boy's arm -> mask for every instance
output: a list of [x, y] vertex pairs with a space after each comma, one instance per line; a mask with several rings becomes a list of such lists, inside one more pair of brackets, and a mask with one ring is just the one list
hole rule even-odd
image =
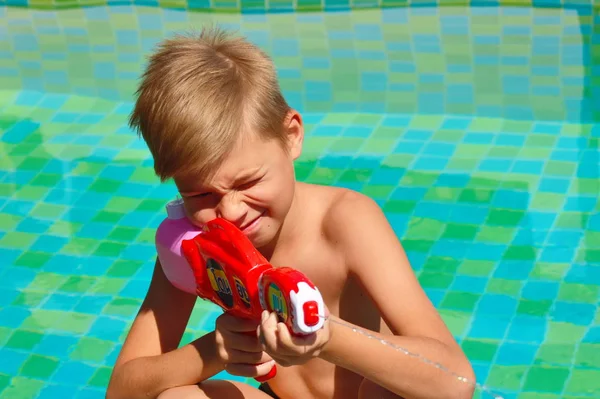
[[196, 297], [178, 289], [171, 284], [163, 273], [161, 264], [157, 261], [148, 292], [139, 312], [135, 319], [115, 364], [106, 395], [107, 399], [117, 399], [154, 398], [167, 389], [172, 387], [195, 384], [208, 378], [222, 370], [222, 366], [217, 359], [214, 332], [205, 335], [191, 343], [177, 349], [195, 303]]
[[[414, 353], [420, 354], [473, 382], [473, 371], [466, 357], [421, 287], [395, 234], [378, 205], [369, 198], [357, 193], [349, 192], [332, 208], [326, 229], [329, 235], [345, 256], [350, 272], [357, 277], [377, 306], [394, 336], [385, 335], [369, 331], [369, 333]], [[429, 364], [351, 330], [332, 321], [330, 325], [331, 337], [320, 357], [357, 373], [388, 390], [406, 398], [471, 398], [473, 390], [471, 386]]]

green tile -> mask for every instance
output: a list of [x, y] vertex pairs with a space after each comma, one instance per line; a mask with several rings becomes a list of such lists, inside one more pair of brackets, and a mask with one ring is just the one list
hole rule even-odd
[[32, 217], [43, 219], [54, 219], [59, 217], [66, 211], [66, 207], [61, 205], [48, 204], [44, 203], [40, 203], [35, 206], [36, 207], [29, 212]]
[[477, 189], [464, 189], [459, 196], [458, 201], [463, 202], [481, 204], [489, 204], [491, 201], [493, 195], [493, 191], [485, 189], [479, 188]]
[[435, 256], [430, 256], [426, 261], [423, 267], [424, 270], [432, 272], [455, 273], [458, 268], [460, 261], [456, 259], [447, 257]]
[[600, 293], [600, 289], [598, 286], [586, 284], [562, 283], [560, 287], [558, 295], [558, 299], [567, 301], [571, 301], [587, 303], [596, 303]]
[[43, 337], [43, 334], [36, 332], [24, 330], [15, 330], [8, 340], [5, 346], [10, 348], [17, 349], [30, 350], [38, 344]]
[[446, 325], [450, 331], [455, 337], [459, 337], [463, 336], [466, 332], [467, 328], [470, 324], [472, 319], [471, 313], [459, 311], [447, 309], [439, 309], [439, 313]]
[[106, 179], [98, 179], [88, 188], [92, 191], [103, 193], [115, 193], [122, 184], [122, 182]]
[[593, 368], [600, 369], [600, 344], [594, 343], [581, 343], [577, 351], [574, 364], [579, 367], [589, 367]]
[[584, 213], [576, 212], [565, 212], [558, 215], [555, 224], [555, 228], [566, 229], [585, 229], [589, 219], [589, 215]]
[[20, 249], [29, 247], [38, 237], [37, 235], [28, 233], [16, 232], [7, 232], [4, 236], [0, 238], [0, 247], [12, 248], [16, 249]]
[[95, 285], [88, 291], [90, 294], [115, 295], [121, 291], [127, 282], [129, 280], [122, 278], [117, 278], [109, 277], [107, 278], [103, 277], [99, 277], [97, 280]]
[[477, 235], [477, 241], [484, 242], [501, 243], [506, 244], [512, 242], [513, 239], [516, 233], [516, 229], [512, 227], [507, 227], [495, 226], [483, 225]]
[[496, 352], [498, 348], [498, 342], [492, 341], [486, 341], [466, 338], [461, 345], [464, 352], [467, 357], [472, 361], [486, 361], [491, 362], [494, 357]]
[[448, 288], [454, 279], [454, 275], [436, 272], [432, 272], [422, 271], [419, 276], [418, 279], [421, 285], [425, 288], [440, 288], [438, 289]]
[[83, 334], [87, 332], [95, 320], [98, 315], [91, 315], [73, 312], [69, 312], [64, 314], [60, 321], [60, 326], [56, 328], [62, 331], [66, 331], [71, 332], [77, 334]]
[[0, 399], [29, 399], [36, 398], [41, 390], [46, 384], [46, 382], [28, 378], [16, 376], [11, 379], [10, 384], [0, 395]]
[[425, 200], [434, 201], [451, 202], [455, 202], [461, 194], [461, 189], [457, 188], [447, 187], [431, 187], [427, 192], [424, 198]]
[[491, 278], [488, 284], [487, 293], [502, 294], [513, 296], [519, 295], [523, 284], [521, 281], [509, 280], [497, 278]]
[[416, 171], [407, 171], [401, 181], [400, 185], [411, 186], [417, 186], [428, 187], [434, 184], [438, 178], [438, 174], [420, 172]]
[[532, 260], [536, 259], [537, 254], [536, 253], [536, 248], [529, 246], [524, 246], [514, 245], [509, 247], [503, 256], [503, 259], [510, 260]]
[[558, 161], [549, 160], [546, 164], [543, 170], [543, 174], [563, 176], [570, 176], [574, 175], [576, 169], [576, 165], [574, 163]]
[[548, 263], [540, 262], [536, 263], [530, 275], [530, 278], [540, 279], [547, 280], [554, 280], [552, 281], [560, 280], [564, 277], [571, 266], [569, 264], [557, 263]]
[[104, 314], [124, 316], [132, 316], [138, 311], [141, 304], [141, 300], [130, 298], [116, 298], [106, 306], [103, 311]]
[[586, 395], [588, 397], [600, 397], [600, 370], [578, 369], [576, 368], [571, 371], [571, 376], [565, 389], [565, 393], [582, 394]]
[[113, 223], [117, 223], [124, 215], [123, 213], [115, 212], [111, 212], [102, 210], [101, 212], [100, 210], [92, 220], [95, 222]]
[[431, 239], [432, 238], [439, 237], [443, 231], [445, 227], [445, 223], [434, 219], [432, 219], [415, 217], [411, 219], [408, 227], [406, 235], [411, 238], [415, 238], [419, 237]]
[[471, 311], [473, 310], [481, 295], [465, 292], [448, 292], [444, 298], [441, 303], [442, 308], [462, 310]]
[[97, 256], [101, 256], [118, 257], [121, 253], [121, 252], [127, 248], [127, 244], [115, 242], [103, 241], [98, 247], [93, 254]]
[[527, 366], [515, 366], [493, 365], [490, 370], [486, 383], [487, 387], [493, 388], [518, 391], [516, 390], [520, 390], [524, 375], [527, 373]]
[[529, 391], [554, 392], [561, 392], [569, 375], [569, 368], [544, 366], [533, 366], [527, 374], [524, 386], [524, 389]]
[[334, 152], [359, 152], [364, 143], [364, 139], [360, 138], [340, 138], [333, 142], [331, 146], [329, 147], [329, 151]]
[[538, 316], [543, 316], [547, 315], [552, 305], [552, 300], [535, 300], [521, 299], [517, 309], [517, 313], [522, 314]]
[[98, 247], [99, 240], [95, 239], [77, 237], [73, 237], [70, 241], [66, 243], [61, 250], [61, 253], [65, 254], [74, 255], [88, 255], [92, 254], [94, 250]]
[[497, 209], [492, 209], [489, 214], [488, 218], [486, 222], [494, 225], [505, 226], [517, 226], [521, 221], [525, 215], [524, 211], [503, 210]]
[[382, 210], [386, 213], [412, 213], [416, 205], [416, 202], [412, 201], [394, 200], [390, 200], [385, 203]]
[[88, 383], [89, 385], [97, 387], [107, 387], [112, 372], [112, 368], [103, 366], [98, 368], [94, 375], [91, 378]]
[[490, 261], [472, 260], [464, 260], [460, 266], [458, 270], [459, 274], [474, 276], [488, 276], [492, 272], [495, 267], [495, 263]]
[[383, 185], [367, 185], [363, 188], [362, 193], [374, 199], [387, 199], [396, 187], [397, 186]]
[[34, 269], [38, 269], [42, 267], [53, 255], [47, 253], [41, 252], [37, 252], [27, 251], [17, 258], [15, 262], [16, 265], [30, 268]]
[[20, 164], [16, 167], [20, 170], [29, 170], [38, 171], [43, 169], [45, 165], [49, 162], [50, 158], [44, 158], [28, 157]]
[[139, 261], [123, 260], [117, 260], [107, 271], [106, 275], [110, 277], [130, 277], [134, 275], [144, 263]]
[[402, 246], [406, 251], [425, 252], [429, 252], [432, 247], [434, 243], [433, 241], [407, 238], [402, 241]]
[[59, 362], [57, 359], [50, 357], [46, 357], [33, 354], [26, 360], [21, 369], [20, 373], [24, 376], [36, 378], [45, 379], [49, 378], [58, 366]]
[[0, 375], [0, 393], [7, 387], [9, 386], [11, 382], [11, 378], [9, 375], [1, 374]]
[[49, 190], [46, 188], [42, 187], [28, 186], [24, 186], [15, 193], [14, 197], [19, 200], [36, 201], [41, 201], [47, 194]]
[[59, 290], [67, 292], [79, 293], [83, 293], [89, 290], [89, 288], [93, 286], [96, 281], [96, 277], [82, 276], [71, 276], [63, 285], [59, 287]]
[[88, 337], [82, 337], [77, 344], [69, 356], [73, 360], [96, 362], [103, 362], [115, 345], [115, 343], [109, 341]]
[[535, 362], [538, 364], [567, 364], [565, 365], [571, 364], [576, 349], [576, 345], [572, 344], [565, 344], [543, 343], [540, 347], [536, 356]]
[[477, 234], [479, 227], [475, 225], [459, 224], [448, 224], [441, 238], [452, 239], [469, 240], [473, 240]]
[[33, 280], [30, 284], [28, 288], [32, 290], [46, 291], [50, 291], [55, 289], [62, 285], [66, 281], [68, 277], [66, 276], [45, 272], [38, 272]]
[[588, 328], [585, 326], [580, 326], [567, 323], [549, 321], [548, 328], [546, 336], [546, 342], [551, 343], [560, 343], [571, 344], [576, 343], [582, 340]]

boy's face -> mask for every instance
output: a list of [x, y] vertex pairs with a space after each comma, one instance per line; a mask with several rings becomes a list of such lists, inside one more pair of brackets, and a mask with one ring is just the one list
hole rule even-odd
[[294, 194], [295, 180], [293, 161], [300, 155], [303, 137], [302, 123], [298, 114], [288, 118], [289, 143], [287, 152], [282, 146], [280, 142], [275, 140], [266, 141], [254, 135], [240, 140], [221, 165], [214, 176], [209, 182], [201, 183], [193, 176], [177, 177], [173, 178], [183, 198], [188, 217], [194, 224], [201, 225], [217, 217], [223, 218], [240, 228], [257, 249], [266, 246], [276, 237], [291, 206]]

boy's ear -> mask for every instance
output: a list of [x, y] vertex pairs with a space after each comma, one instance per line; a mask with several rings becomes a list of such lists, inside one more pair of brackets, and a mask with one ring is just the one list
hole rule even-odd
[[304, 129], [301, 115], [295, 110], [290, 110], [286, 119], [286, 129], [288, 137], [288, 149], [291, 156], [294, 161], [301, 155], [303, 143], [304, 135]]

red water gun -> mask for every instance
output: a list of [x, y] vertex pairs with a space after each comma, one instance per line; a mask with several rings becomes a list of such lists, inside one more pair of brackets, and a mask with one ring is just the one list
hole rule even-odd
[[[285, 323], [293, 335], [308, 335], [322, 328], [324, 321], [324, 302], [318, 289], [304, 274], [290, 267], [273, 267], [254, 247], [246, 236], [232, 224], [221, 218], [217, 218], [207, 223], [203, 228], [203, 232], [191, 238], [182, 240], [181, 251], [193, 271], [197, 295], [218, 305], [225, 311], [242, 318], [260, 320], [262, 311], [276, 312], [281, 322]], [[275, 365], [267, 375], [255, 378], [259, 383], [272, 378], [277, 374]]]

